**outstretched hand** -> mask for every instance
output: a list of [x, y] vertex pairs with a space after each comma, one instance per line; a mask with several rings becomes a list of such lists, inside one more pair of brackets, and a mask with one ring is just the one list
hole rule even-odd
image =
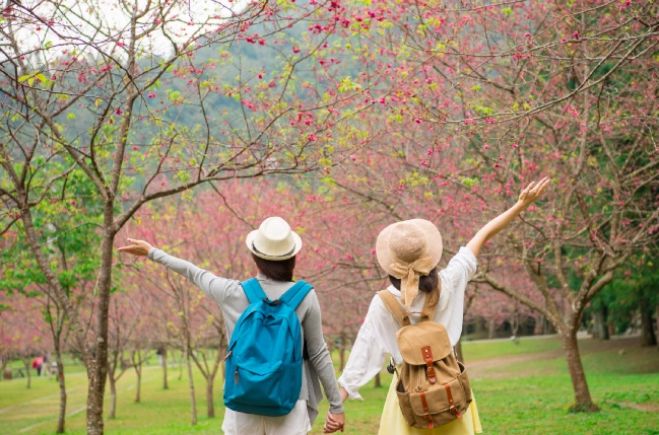
[[532, 182], [523, 189], [520, 194], [517, 202], [522, 204], [524, 208], [528, 207], [531, 204], [537, 200], [542, 194], [548, 185], [551, 180], [549, 177], [545, 177], [540, 180]]
[[517, 203], [503, 213], [493, 219], [480, 229], [472, 239], [468, 242], [467, 247], [470, 249], [474, 256], [478, 256], [484, 243], [503, 229], [524, 210], [541, 196], [544, 191], [551, 181], [549, 177], [545, 177], [540, 180], [532, 182], [523, 189], [520, 194]]
[[147, 256], [152, 246], [151, 244], [143, 240], [134, 239], [128, 238], [129, 245], [123, 246], [118, 248], [118, 251], [127, 253], [138, 256]]

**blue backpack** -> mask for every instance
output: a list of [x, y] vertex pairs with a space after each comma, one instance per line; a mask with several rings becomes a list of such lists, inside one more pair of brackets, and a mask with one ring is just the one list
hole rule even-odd
[[280, 416], [288, 414], [296, 404], [301, 390], [303, 353], [300, 321], [297, 316], [295, 310], [313, 287], [302, 280], [298, 281], [277, 300], [272, 301], [267, 298], [257, 279], [253, 278], [241, 283], [250, 304], [238, 319], [227, 350], [224, 396], [225, 406], [239, 412], [269, 416]]

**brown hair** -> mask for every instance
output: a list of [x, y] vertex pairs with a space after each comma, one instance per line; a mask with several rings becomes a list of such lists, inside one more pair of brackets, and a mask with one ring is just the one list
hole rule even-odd
[[[428, 275], [424, 275], [420, 276], [419, 285], [419, 290], [425, 293], [429, 293], [436, 289], [439, 289], [439, 277], [438, 272], [436, 267], [430, 271]], [[389, 279], [391, 283], [396, 289], [400, 290], [401, 283], [401, 279], [396, 278], [390, 275], [389, 274]]]
[[294, 268], [296, 263], [296, 258], [295, 256], [289, 259], [277, 261], [267, 260], [263, 259], [252, 254], [252, 258], [253, 258], [259, 271], [268, 278], [277, 281], [282, 281], [287, 282], [292, 281]]

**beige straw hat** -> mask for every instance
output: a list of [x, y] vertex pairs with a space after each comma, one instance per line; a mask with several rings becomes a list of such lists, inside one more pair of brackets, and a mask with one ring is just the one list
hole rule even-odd
[[381, 231], [376, 240], [376, 254], [379, 264], [386, 273], [401, 280], [401, 293], [405, 306], [409, 307], [419, 290], [419, 279], [421, 275], [426, 275], [437, 266], [441, 258], [443, 249], [441, 234], [433, 223], [424, 219], [412, 219], [397, 222], [388, 226]]
[[299, 235], [291, 230], [290, 226], [283, 218], [274, 216], [266, 218], [261, 224], [258, 229], [250, 232], [246, 238], [246, 245], [251, 252], [258, 257], [266, 260], [279, 261], [285, 260], [294, 257], [300, 250], [302, 246], [302, 241]]

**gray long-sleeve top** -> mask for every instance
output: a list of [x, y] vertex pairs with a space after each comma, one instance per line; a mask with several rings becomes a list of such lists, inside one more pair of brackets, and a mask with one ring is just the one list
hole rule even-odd
[[[316, 292], [312, 290], [297, 308], [296, 313], [301, 322], [303, 339], [310, 359], [304, 361], [304, 369], [300, 400], [306, 400], [310, 419], [312, 423], [318, 414], [318, 403], [322, 397], [319, 382], [319, 378], [330, 404], [330, 413], [343, 413], [343, 407], [333, 366], [323, 335], [320, 307]], [[200, 268], [189, 262], [170, 255], [159, 249], [153, 248], [149, 252], [148, 257], [187, 278], [216, 301], [222, 310], [227, 331], [227, 336], [231, 336], [236, 323], [241, 314], [249, 305], [239, 281], [216, 276], [210, 272]], [[274, 281], [260, 274], [256, 276], [268, 298], [272, 300], [278, 299], [292, 286], [293, 282]]]

